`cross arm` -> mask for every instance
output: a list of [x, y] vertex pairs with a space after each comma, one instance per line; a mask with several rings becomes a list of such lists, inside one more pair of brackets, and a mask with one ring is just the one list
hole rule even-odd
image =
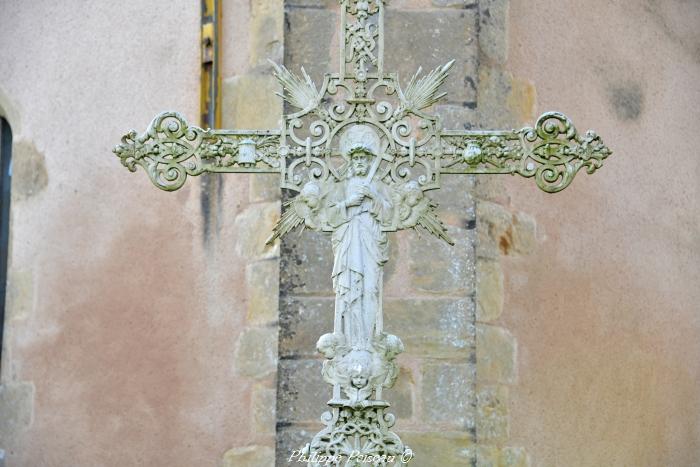
[[134, 173], [139, 165], [144, 169], [155, 186], [166, 191], [173, 191], [181, 188], [188, 176], [195, 176], [205, 173], [233, 173], [240, 172], [279, 173], [282, 169], [282, 163], [278, 154], [280, 135], [279, 130], [205, 130], [195, 126], [190, 126], [182, 116], [175, 112], [164, 112], [154, 118], [145, 133], [139, 135], [133, 130], [122, 137], [122, 142], [114, 148], [113, 152], [119, 157], [123, 165]]
[[611, 153], [597, 134], [592, 129], [581, 135], [577, 132], [572, 122], [564, 115], [558, 112], [549, 112], [542, 115], [537, 121], [534, 127], [526, 127], [520, 130], [502, 131], [475, 131], [443, 130], [440, 135], [441, 146], [440, 171], [444, 174], [516, 174], [528, 178], [534, 177], [536, 185], [546, 192], [553, 193], [561, 191], [569, 185], [578, 171], [584, 169], [590, 174], [602, 166], [603, 162]]

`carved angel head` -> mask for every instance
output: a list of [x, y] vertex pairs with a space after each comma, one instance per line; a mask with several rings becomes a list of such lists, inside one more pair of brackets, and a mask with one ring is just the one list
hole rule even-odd
[[330, 359], [334, 358], [338, 353], [338, 351], [344, 347], [345, 343], [345, 339], [342, 334], [328, 333], [320, 337], [317, 343], [317, 350], [327, 358]]
[[313, 210], [317, 208], [320, 202], [321, 194], [321, 190], [320, 186], [316, 183], [312, 182], [308, 182], [303, 187], [300, 194], [301, 200], [305, 202], [307, 206]]
[[403, 187], [402, 191], [404, 196], [404, 200], [405, 204], [412, 208], [416, 206], [420, 201], [423, 197], [423, 192], [418, 182], [412, 180], [406, 183]]

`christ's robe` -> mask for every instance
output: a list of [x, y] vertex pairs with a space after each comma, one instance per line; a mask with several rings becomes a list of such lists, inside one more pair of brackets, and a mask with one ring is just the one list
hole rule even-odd
[[383, 265], [388, 259], [388, 243], [387, 234], [382, 229], [382, 225], [390, 223], [393, 212], [391, 190], [384, 182], [372, 181], [367, 185], [374, 194], [374, 199], [365, 196], [359, 206], [346, 206], [345, 201], [355, 193], [357, 184], [364, 183], [364, 178], [348, 178], [335, 184], [330, 191], [328, 199], [328, 222], [333, 229], [332, 244], [334, 255], [334, 264], [332, 274], [333, 286], [336, 297], [336, 316], [342, 316], [342, 330], [348, 344], [355, 349], [364, 349], [368, 348], [376, 328], [376, 317], [380, 315], [382, 300]]

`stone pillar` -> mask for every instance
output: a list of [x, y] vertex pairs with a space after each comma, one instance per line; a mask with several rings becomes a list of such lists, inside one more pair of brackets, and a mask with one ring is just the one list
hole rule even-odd
[[[522, 447], [509, 446], [509, 389], [517, 380], [517, 339], [503, 326], [500, 319], [504, 310], [504, 275], [501, 265], [501, 255], [527, 254], [533, 248], [535, 239], [535, 221], [525, 213], [514, 213], [509, 208], [509, 199], [499, 177], [482, 176], [477, 178], [475, 185], [476, 224], [477, 230], [476, 255], [476, 390], [477, 397], [476, 428], [476, 445], [473, 450], [476, 467], [514, 466], [524, 467], [529, 465], [529, 457]], [[532, 120], [534, 108], [534, 88], [527, 83], [518, 82], [506, 70], [508, 43], [507, 18], [509, 0], [479, 0], [479, 69], [477, 87], [476, 127], [485, 128], [519, 128], [525, 121]]]
[[[279, 217], [280, 207], [279, 179], [277, 175], [240, 176], [236, 181], [238, 186], [247, 184], [246, 197], [237, 200], [241, 210], [234, 222], [235, 226], [232, 238], [246, 263], [235, 267], [244, 267], [247, 296], [245, 324], [235, 345], [234, 364], [240, 378], [251, 381], [249, 414], [229, 414], [233, 417], [241, 416], [242, 422], [248, 426], [248, 443], [235, 442], [223, 457], [223, 467], [258, 467], [274, 464], [276, 385], [277, 371], [279, 271], [279, 246], [265, 246], [265, 241]], [[281, 62], [283, 9], [281, 0], [263, 0], [252, 2], [223, 2], [222, 124], [223, 128], [242, 128], [259, 129], [276, 128], [281, 118], [282, 102], [274, 93], [280, 90], [267, 60]]]
[[[401, 337], [407, 350], [398, 358], [400, 374], [395, 387], [383, 393], [398, 421], [394, 429], [415, 452], [417, 465], [458, 465], [467, 463], [476, 456], [468, 448], [475, 440], [476, 394], [475, 264], [475, 210], [471, 194], [473, 179], [446, 177], [440, 192], [430, 193], [440, 205], [440, 213], [457, 245], [451, 247], [428, 235], [412, 231], [390, 235], [391, 249], [390, 260], [385, 267], [384, 310], [384, 331]], [[314, 348], [319, 335], [333, 330], [332, 253], [329, 236], [307, 231], [302, 236], [288, 235], [281, 243], [279, 366], [277, 420], [277, 465], [285, 466], [293, 450], [302, 448], [322, 427], [319, 418], [331, 396], [329, 386], [321, 379], [321, 361]], [[446, 127], [456, 127], [474, 120], [478, 55], [478, 10], [472, 2], [437, 2], [432, 9], [416, 8], [418, 2], [391, 2], [386, 13], [386, 41], [385, 70], [398, 72], [403, 84], [421, 67], [430, 70], [455, 58], [456, 62], [445, 88], [451, 98], [437, 109], [445, 118]], [[337, 1], [289, 0], [286, 4], [284, 65], [294, 72], [303, 65], [315, 82], [320, 83], [324, 72], [337, 69], [338, 27]]]

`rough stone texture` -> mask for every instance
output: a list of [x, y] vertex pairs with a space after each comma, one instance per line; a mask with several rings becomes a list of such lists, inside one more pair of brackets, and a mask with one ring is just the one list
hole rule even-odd
[[328, 384], [321, 379], [321, 360], [302, 360], [280, 359], [278, 380], [279, 380], [277, 415], [278, 423], [282, 422], [286, 424], [293, 422], [316, 422], [324, 408], [324, 402], [332, 399]]
[[276, 443], [276, 461], [275, 465], [280, 466], [287, 466], [297, 464], [292, 456], [297, 452], [298, 458], [298, 451], [302, 450], [304, 447], [322, 427], [319, 421], [309, 427], [289, 426], [278, 425], [278, 429]]
[[279, 86], [276, 79], [266, 70], [260, 73], [235, 76], [224, 80], [222, 86], [222, 100], [227, 104], [222, 109], [222, 125], [226, 128], [264, 129], [277, 127], [277, 119], [271, 119], [270, 114], [260, 109], [274, 109], [280, 106], [280, 98], [274, 93], [279, 91]]
[[277, 362], [277, 330], [274, 328], [252, 327], [246, 329], [241, 333], [235, 350], [234, 359], [234, 364], [237, 371], [244, 376], [259, 378], [263, 378], [271, 374], [275, 371]]
[[279, 200], [281, 195], [279, 185], [279, 180], [280, 176], [277, 174], [257, 174], [254, 176], [249, 176], [249, 200], [253, 203], [257, 202], [274, 201]]
[[21, 140], [13, 143], [13, 153], [12, 184], [16, 187], [13, 191], [14, 202], [29, 198], [38, 194], [47, 186], [49, 181], [46, 166], [46, 160], [44, 154], [38, 151], [31, 141]]
[[401, 433], [402, 439], [414, 452], [414, 457], [407, 465], [413, 464], [428, 467], [437, 467], [463, 465], [470, 465], [472, 461], [477, 456], [469, 449], [471, 445], [471, 440], [468, 434], [462, 431], [454, 432], [445, 431], [435, 432], [416, 432], [406, 431]]
[[275, 387], [270, 387], [266, 384], [257, 384], [253, 386], [251, 396], [251, 405], [253, 417], [253, 428], [256, 433], [263, 434], [267, 434], [274, 437], [276, 433], [276, 401], [277, 393]]
[[477, 439], [480, 444], [494, 444], [503, 443], [507, 441], [509, 437], [508, 398], [509, 391], [507, 386], [500, 385], [498, 386], [477, 387], [477, 402], [476, 433]]
[[[250, 30], [250, 47], [249, 66], [255, 70], [264, 69], [271, 70], [268, 60], [272, 60], [279, 63], [283, 59], [284, 17], [282, 10], [284, 6], [284, 0], [258, 0], [250, 3], [251, 13]], [[280, 102], [277, 102], [273, 108], [278, 107]], [[259, 112], [265, 115], [266, 112]]]
[[472, 388], [475, 374], [473, 366], [468, 364], [434, 364], [430, 363], [423, 366], [422, 371], [423, 375], [422, 402], [424, 419], [424, 423], [443, 423], [451, 426], [456, 430], [473, 430], [474, 413]]
[[286, 296], [282, 299], [281, 308], [282, 314], [280, 322], [280, 329], [279, 352], [281, 358], [304, 357], [314, 357], [318, 355], [315, 348], [318, 339], [322, 333], [318, 330], [325, 329], [332, 330], [333, 324], [334, 298], [293, 297]]
[[423, 299], [415, 298], [409, 299], [387, 298], [384, 305], [385, 321], [386, 328], [392, 333], [400, 336], [405, 346], [406, 354], [421, 357], [467, 359], [469, 355], [469, 349], [474, 346], [474, 331], [472, 323], [474, 318], [473, 301], [466, 297], [461, 299], [436, 298], [430, 299]]
[[252, 262], [248, 265], [246, 271], [246, 277], [248, 294], [247, 301], [247, 323], [257, 325], [274, 323], [278, 320], [279, 290], [279, 261], [276, 259]]
[[8, 323], [14, 320], [22, 320], [28, 318], [34, 307], [34, 292], [35, 284], [32, 270], [22, 270], [18, 268], [12, 268], [8, 271], [6, 295], [6, 310], [5, 319]]
[[502, 255], [526, 255], [531, 253], [536, 245], [537, 227], [535, 219], [530, 215], [524, 212], [515, 212], [496, 202], [484, 200], [478, 200], [477, 205], [477, 233], [479, 246], [477, 256], [484, 258], [498, 259]]
[[452, 246], [441, 240], [429, 235], [415, 236], [411, 238], [409, 251], [411, 264], [410, 271], [412, 276], [411, 285], [417, 290], [430, 293], [447, 293], [463, 295], [468, 295], [473, 292], [473, 283], [469, 279], [474, 266], [469, 253], [472, 248], [469, 232], [465, 229], [448, 228], [449, 235], [455, 240], [456, 244]]
[[495, 446], [481, 445], [474, 450], [476, 457], [475, 467], [530, 467], [530, 460], [525, 450], [521, 447], [510, 447], [500, 448]]
[[0, 417], [3, 421], [0, 425], [0, 442], [6, 445], [13, 441], [30, 427], [32, 422], [34, 411], [35, 388], [33, 384], [28, 382], [19, 382], [0, 385]]
[[513, 383], [516, 375], [516, 345], [513, 336], [505, 329], [500, 327], [482, 324], [477, 324], [476, 329], [476, 345], [477, 373], [479, 381]]
[[[429, 11], [415, 10], [411, 11], [391, 10], [386, 14], [385, 25], [387, 50], [400, 50], [400, 53], [387, 53], [385, 57], [385, 70], [399, 73], [400, 82], [405, 85], [421, 65], [425, 73], [454, 59], [457, 59], [451, 71], [451, 78], [446, 81], [443, 90], [448, 92], [447, 99], [451, 102], [475, 102], [477, 93], [472, 84], [476, 75], [477, 49], [474, 45], [477, 32], [477, 15], [475, 10], [446, 9]], [[443, 47], [448, 40], [451, 47]]]
[[477, 262], [477, 302], [476, 317], [477, 321], [486, 322], [493, 321], [499, 318], [503, 310], [503, 273], [500, 262], [484, 259]]
[[267, 246], [266, 241], [271, 234], [273, 228], [280, 216], [280, 202], [276, 202], [258, 203], [252, 204], [240, 213], [235, 220], [235, 229], [234, 233], [236, 240], [235, 248], [241, 256], [246, 256], [250, 260], [275, 258], [279, 256], [279, 243], [277, 242]]
[[307, 231], [303, 232], [303, 237], [299, 237], [297, 232], [292, 233], [280, 242], [282, 250], [282, 265], [280, 270], [283, 293], [293, 295], [324, 295], [329, 296], [333, 295], [331, 276], [333, 260], [330, 237], [327, 233]]
[[441, 7], [453, 7], [464, 8], [471, 7], [477, 4], [477, 0], [431, 0], [431, 2], [434, 6]]
[[223, 467], [259, 467], [272, 465], [274, 461], [275, 451], [268, 446], [253, 445], [239, 448], [233, 448], [226, 452], [223, 458]]
[[416, 389], [416, 379], [411, 369], [406, 367], [400, 367], [400, 371], [395, 384], [392, 388], [384, 388], [383, 393], [386, 400], [390, 401], [391, 407], [390, 411], [398, 418], [405, 419], [410, 419], [413, 415], [414, 400]]
[[479, 44], [480, 50], [484, 57], [490, 62], [498, 64], [502, 64], [506, 61], [508, 53], [508, 29], [506, 25], [508, 17], [508, 7], [511, 0], [478, 0], [480, 25], [479, 34]]
[[337, 54], [336, 48], [330, 47], [338, 25], [339, 18], [334, 11], [326, 9], [294, 8], [288, 7], [285, 14], [285, 41], [284, 60], [285, 66], [296, 72], [302, 65], [317, 85], [321, 83], [324, 74], [330, 71], [328, 66], [333, 60]]

